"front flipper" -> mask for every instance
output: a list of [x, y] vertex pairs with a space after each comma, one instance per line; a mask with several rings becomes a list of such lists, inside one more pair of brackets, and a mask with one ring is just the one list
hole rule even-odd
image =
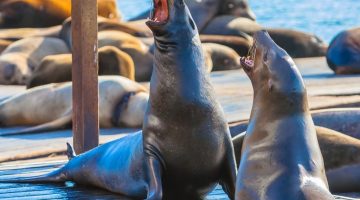
[[236, 177], [237, 171], [235, 157], [234, 152], [231, 141], [229, 141], [227, 147], [227, 151], [223, 166], [221, 173], [223, 173], [220, 181], [220, 185], [221, 185], [223, 189], [230, 199], [235, 199], [234, 194], [235, 196], [236, 182]]
[[147, 200], [161, 200], [163, 195], [162, 190], [162, 166], [159, 160], [152, 156], [147, 156], [146, 161], [146, 165], [147, 169], [146, 173], [147, 181], [149, 185], [148, 192]]

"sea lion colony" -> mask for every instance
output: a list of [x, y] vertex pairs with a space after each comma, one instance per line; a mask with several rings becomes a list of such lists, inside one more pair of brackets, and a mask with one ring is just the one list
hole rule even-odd
[[[315, 36], [294, 31], [268, 29], [269, 34], [262, 31], [262, 27], [255, 22], [253, 13], [244, 1], [228, 1], [232, 9], [227, 10], [216, 1], [205, 5], [211, 7], [212, 12], [193, 12], [194, 20], [188, 12], [198, 7], [205, 7], [201, 3], [188, 0], [189, 10], [183, 0], [157, 0], [151, 20], [147, 24], [149, 28], [137, 27], [130, 23], [104, 19], [99, 21], [99, 43], [104, 49], [104, 56], [100, 57], [99, 75], [122, 75], [132, 80], [114, 76], [100, 78], [100, 108], [100, 127], [122, 126], [131, 127], [143, 127], [143, 131], [105, 145], [71, 159], [63, 168], [47, 175], [25, 179], [9, 180], [17, 182], [56, 182], [70, 180], [83, 184], [90, 184], [135, 198], [160, 199], [196, 199], [204, 197], [219, 182], [231, 199], [333, 199], [329, 192], [360, 191], [360, 182], [344, 174], [349, 171], [357, 175], [360, 159], [351, 154], [360, 150], [360, 141], [356, 138], [358, 131], [350, 121], [360, 114], [356, 108], [342, 111], [321, 111], [313, 113], [314, 123], [308, 109], [306, 92], [300, 75], [290, 57], [324, 56], [327, 46]], [[24, 29], [29, 36], [24, 38], [15, 30], [0, 30], [0, 37], [4, 45], [4, 51], [0, 56], [0, 80], [2, 84], [26, 84], [30, 87], [71, 80], [71, 57], [71, 43], [69, 19], [62, 25], [38, 25], [38, 27], [55, 26], [41, 29]], [[0, 126], [29, 125], [34, 127], [2, 135], [7, 135], [55, 130], [71, 125], [71, 83], [60, 83], [37, 87], [0, 102]], [[207, 71], [237, 69], [241, 67], [248, 74], [255, 92], [253, 110], [246, 133], [230, 140], [229, 130], [220, 107], [213, 94]], [[358, 66], [350, 64], [339, 64], [339, 70], [335, 69], [334, 57], [343, 55], [329, 50], [328, 61], [336, 73], [357, 73]], [[84, 172], [77, 166], [106, 156], [106, 162], [92, 162], [90, 169], [100, 172], [101, 176], [90, 174], [91, 178], [84, 182]], [[348, 130], [343, 127], [340, 133], [313, 124], [335, 129], [337, 123], [330, 122], [342, 117], [350, 124]], [[147, 81], [151, 79], [150, 92], [134, 81]], [[190, 147], [183, 148], [188, 142], [201, 149], [198, 156]], [[118, 155], [137, 158], [131, 162], [117, 159]], [[345, 36], [338, 36], [331, 48], [336, 48]], [[57, 113], [50, 119], [43, 116], [55, 108]], [[180, 173], [185, 175], [176, 184], [174, 178]], [[281, 181], [285, 177], [295, 177], [287, 183]], [[236, 172], [235, 157], [239, 168], [235, 187]], [[117, 183], [109, 183], [105, 180], [118, 178]], [[260, 182], [266, 177], [275, 181]], [[0, 6], [6, 7], [13, 2], [9, 1]], [[128, 173], [130, 169], [136, 169], [137, 173]], [[282, 45], [289, 54], [275, 44]], [[234, 10], [233, 5], [243, 5]], [[147, 38], [150, 31], [154, 38]], [[109, 153], [115, 147], [120, 150]], [[114, 175], [112, 170], [122, 173]], [[208, 42], [201, 47], [201, 41]], [[271, 159], [257, 159], [261, 157], [268, 157]], [[100, 170], [104, 166], [110, 170]], [[328, 112], [336, 113], [329, 117]], [[280, 153], [285, 149], [288, 154]], [[288, 129], [297, 131], [288, 133]], [[350, 38], [357, 38], [343, 33]], [[270, 151], [275, 153], [267, 156]]]

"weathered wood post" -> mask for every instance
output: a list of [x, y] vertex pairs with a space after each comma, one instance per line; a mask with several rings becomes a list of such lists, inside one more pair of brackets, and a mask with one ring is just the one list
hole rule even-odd
[[72, 0], [72, 26], [73, 66], [72, 70], [73, 92], [73, 139], [75, 152], [79, 154], [98, 146], [99, 142], [99, 119], [98, 114], [99, 110], [98, 97], [98, 74], [97, 70], [98, 60], [97, 52], [98, 48], [97, 35], [97, 0]]

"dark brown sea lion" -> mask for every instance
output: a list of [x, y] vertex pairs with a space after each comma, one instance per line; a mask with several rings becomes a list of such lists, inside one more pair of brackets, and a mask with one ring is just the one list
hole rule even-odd
[[35, 67], [38, 66], [43, 58], [49, 55], [62, 54], [69, 53], [69, 50], [67, 46], [61, 39], [55, 38], [37, 37], [32, 38], [28, 38], [17, 41], [8, 46], [2, 53], [0, 56], [0, 84], [26, 84], [27, 81]]
[[312, 199], [317, 200], [334, 199], [329, 190], [323, 160], [317, 138], [314, 124], [309, 111], [305, 85], [297, 68], [290, 56], [274, 42], [266, 32], [260, 31], [253, 36], [255, 41], [248, 58], [241, 59], [244, 70], [250, 78], [254, 91], [254, 100], [249, 124], [243, 146], [236, 188], [236, 199], [277, 199]]
[[[51, 84], [33, 88], [13, 97], [0, 102], [0, 122], [2, 127], [15, 126], [34, 126], [34, 127], [21, 130], [14, 132], [3, 133], [0, 135], [10, 135], [28, 133], [49, 131], [62, 129], [71, 125], [72, 117], [72, 85], [69, 81], [68, 83]], [[100, 127], [104, 128], [119, 127], [141, 127], [143, 123], [143, 119], [147, 104], [148, 98], [147, 90], [139, 84], [121, 76], [104, 76], [99, 78], [99, 113]]]
[[212, 71], [231, 70], [237, 69], [241, 69], [241, 66], [239, 61], [240, 57], [234, 50], [229, 47], [222, 45], [214, 43], [203, 43], [202, 45], [204, 49], [204, 50], [209, 56], [212, 62], [213, 68], [212, 66]]
[[208, 75], [205, 71], [204, 62], [200, 42], [195, 24], [183, 0], [155, 0], [154, 5], [154, 14], [151, 21], [147, 22], [148, 26], [153, 30], [156, 43], [154, 69], [150, 86], [150, 99], [144, 121], [143, 131], [103, 145], [79, 156], [73, 158], [62, 168], [46, 175], [41, 175], [36, 177], [13, 180], [0, 180], [0, 182], [63, 182], [69, 180], [84, 184], [94, 185], [136, 199], [158, 200], [163, 199], [175, 200], [194, 199], [202, 199], [220, 182], [231, 199], [233, 198], [235, 188], [236, 170], [234, 154], [227, 124], [222, 110], [214, 95]]
[[360, 74], [360, 28], [355, 28], [353, 29], [347, 30], [340, 33], [332, 40], [329, 46], [326, 56], [329, 67], [337, 74]]
[[249, 39], [245, 39], [241, 37], [233, 36], [212, 35], [200, 35], [201, 42], [204, 43], [215, 43], [227, 46], [231, 48], [237, 52], [240, 56], [246, 56], [252, 43], [252, 39], [250, 36]]
[[[39, 66], [35, 68], [35, 69], [26, 85], [30, 88], [51, 83], [58, 83], [70, 81], [72, 80], [72, 54], [60, 54], [58, 55], [51, 55], [44, 58]], [[134, 63], [131, 57], [117, 48], [109, 46], [106, 46], [99, 49], [98, 55], [99, 59], [99, 68], [98, 75], [119, 75], [127, 78], [131, 80], [135, 80], [135, 70]]]
[[[48, 27], [52, 26], [59, 25], [67, 18], [71, 15], [71, 0], [2, 0], [0, 3], [0, 28], [8, 28], [43, 27]], [[105, 17], [113, 19], [119, 19], [119, 13], [117, 12], [116, 3], [114, 0], [98, 0], [98, 11], [99, 15]]]
[[322, 40], [318, 37], [314, 35], [298, 31], [286, 29], [267, 29], [269, 34], [277, 44], [288, 52], [290, 56], [295, 58], [310, 57], [317, 57], [326, 55], [327, 48], [327, 44]]
[[238, 17], [243, 17], [248, 18], [255, 21], [256, 17], [254, 13], [251, 9], [249, 5], [247, 0], [224, 0], [224, 2], [222, 2], [220, 10], [218, 14], [219, 15], [232, 15]]

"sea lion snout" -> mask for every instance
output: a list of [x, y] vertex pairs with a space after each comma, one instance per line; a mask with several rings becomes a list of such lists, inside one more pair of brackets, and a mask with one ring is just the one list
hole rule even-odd
[[[275, 43], [267, 32], [268, 31], [257, 31], [254, 36], [254, 41], [253, 45], [250, 49], [247, 57], [243, 57], [239, 60], [244, 70], [255, 85], [255, 88], [262, 87], [266, 85], [269, 91], [274, 89], [278, 92], [285, 93], [302, 93], [307, 90], [305, 90], [305, 86], [301, 78], [300, 73], [291, 57], [280, 47]], [[267, 81], [267, 84], [261, 84], [265, 81]]]

